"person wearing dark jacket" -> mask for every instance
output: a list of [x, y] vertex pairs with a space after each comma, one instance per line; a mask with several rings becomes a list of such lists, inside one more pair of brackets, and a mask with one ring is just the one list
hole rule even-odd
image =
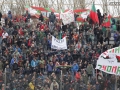
[[74, 15], [75, 21], [78, 19], [76, 18], [80, 16], [76, 13]]
[[108, 46], [109, 44], [109, 43], [111, 36], [110, 28], [107, 28], [107, 30], [105, 34], [105, 41], [104, 39], [105, 42], [108, 41]]
[[118, 19], [116, 23], [118, 33], [119, 31], [120, 33], [120, 20]]
[[101, 27], [98, 27], [100, 28], [96, 31], [97, 43], [97, 45], [100, 39], [100, 36], [104, 34], [103, 33], [101, 29]]
[[99, 21], [99, 25], [101, 25], [102, 21], [102, 18], [100, 10], [98, 8], [97, 13]]
[[39, 19], [42, 23], [44, 20], [44, 18], [41, 12]]
[[0, 14], [0, 20], [1, 22], [2, 15], [1, 11]]
[[18, 70], [18, 65], [16, 61], [15, 61], [13, 65], [13, 70], [16, 70], [14, 71]]
[[56, 21], [56, 17], [54, 13], [55, 12], [51, 12], [51, 14], [49, 16], [49, 21], [53, 23]]
[[31, 16], [28, 11], [26, 11], [25, 18], [25, 22], [28, 22], [31, 17]]
[[99, 40], [100, 44], [103, 44], [103, 36], [101, 34]]
[[12, 15], [10, 10], [8, 13], [8, 19], [12, 20]]
[[5, 22], [5, 26], [9, 25], [8, 24], [8, 17], [6, 17], [4, 18]]
[[67, 52], [69, 53], [65, 56], [64, 61], [68, 62], [68, 64], [72, 64], [73, 62], [73, 58], [70, 52]]

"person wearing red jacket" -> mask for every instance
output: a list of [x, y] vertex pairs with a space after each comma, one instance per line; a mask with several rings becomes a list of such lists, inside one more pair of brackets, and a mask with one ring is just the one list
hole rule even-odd
[[45, 27], [45, 26], [42, 22], [40, 26], [40, 31], [44, 31]]
[[23, 30], [22, 29], [21, 27], [18, 31], [19, 35], [23, 36], [24, 34]]
[[3, 30], [1, 26], [0, 27], [0, 37], [2, 37]]
[[76, 71], [75, 77], [76, 81], [80, 80], [81, 76], [80, 71], [78, 71], [77, 73]]
[[28, 41], [28, 48], [31, 47], [32, 42], [31, 37]]

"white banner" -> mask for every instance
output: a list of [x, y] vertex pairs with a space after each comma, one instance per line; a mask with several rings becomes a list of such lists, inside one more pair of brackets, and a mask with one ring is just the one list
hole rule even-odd
[[60, 17], [62, 20], [64, 25], [66, 25], [72, 22], [74, 22], [74, 14], [73, 10], [70, 10], [64, 13], [62, 13], [61, 12]]
[[47, 16], [47, 12], [45, 11], [41, 11], [42, 14], [45, 18]]
[[81, 16], [83, 19], [87, 18], [90, 13], [90, 11], [86, 11], [82, 13], [81, 12]]
[[52, 41], [51, 48], [53, 49], [62, 50], [67, 49], [66, 37], [65, 37], [62, 39], [58, 39], [53, 36], [52, 37]]
[[100, 55], [97, 61], [96, 69], [98, 69], [109, 74], [120, 75], [120, 47], [115, 47], [117, 48], [113, 48], [108, 50]]

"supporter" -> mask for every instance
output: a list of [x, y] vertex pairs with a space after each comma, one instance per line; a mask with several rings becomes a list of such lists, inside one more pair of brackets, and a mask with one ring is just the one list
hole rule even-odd
[[24, 17], [25, 17], [25, 22], [28, 22], [31, 17], [31, 16], [27, 10]]
[[[0, 13], [0, 23], [2, 20], [1, 21], [2, 17], [3, 16], [1, 12]], [[2, 23], [1, 22], [1, 24], [2, 24]]]
[[73, 62], [73, 58], [69, 50], [68, 52], [64, 59], [67, 63], [68, 61], [68, 64], [72, 64]]
[[43, 18], [42, 12], [39, 17], [39, 19], [42, 23], [44, 20], [44, 16]]
[[59, 90], [59, 85], [54, 79], [50, 86], [50, 90]]
[[12, 14], [11, 11], [8, 11], [8, 19], [12, 20], [13, 16], [12, 18]]
[[[58, 20], [53, 12], [50, 15], [48, 20], [44, 19], [44, 17], [40, 16], [39, 20], [43, 21], [41, 22], [39, 21], [34, 24], [34, 19], [32, 23], [31, 23], [29, 19], [33, 19], [32, 18], [28, 11], [27, 11], [24, 17], [23, 16], [19, 19], [24, 19], [24, 21], [22, 20], [15, 22], [16, 18], [11, 18], [11, 14], [8, 18], [7, 16], [5, 22], [6, 26], [0, 26], [0, 38], [1, 36], [0, 45], [0, 88], [2, 85], [2, 89], [3, 88], [5, 84], [7, 89], [14, 90], [43, 90], [41, 89], [48, 90], [58, 90], [62, 87], [63, 90], [87, 90], [87, 88], [93, 90], [104, 90], [104, 88], [110, 89], [115, 87], [115, 83], [114, 79], [115, 79], [112, 75], [108, 78], [110, 78], [107, 84], [107, 80], [103, 77], [106, 75], [102, 75], [102, 73], [95, 69], [97, 61], [101, 53], [106, 51], [106, 50], [116, 46], [119, 46], [119, 33], [115, 33], [111, 32], [110, 28], [103, 27], [107, 30], [103, 31], [102, 28], [103, 28], [102, 23], [102, 19], [99, 24], [93, 25], [87, 20], [80, 25], [78, 29], [74, 22], [66, 25], [63, 24], [61, 20]], [[67, 38], [67, 47], [69, 47], [65, 50], [56, 50], [51, 48], [52, 40], [51, 35], [52, 37], [52, 35], [59, 39], [61, 39], [65, 37]], [[5, 80], [3, 77], [5, 76], [5, 67], [6, 69], [6, 85], [5, 83], [4, 84]], [[104, 18], [100, 15], [100, 12], [98, 12], [99, 16], [99, 20], [100, 19]], [[115, 37], [114, 38], [113, 44], [111, 44], [112, 40], [111, 41], [111, 37]]]
[[31, 62], [31, 66], [32, 72], [36, 71], [38, 66], [38, 60], [36, 60], [35, 56]]
[[72, 73], [72, 80], [74, 81], [75, 80], [74, 75], [75, 77], [77, 70], [78, 72], [79, 66], [78, 65], [74, 60], [74, 62], [71, 69]]
[[3, 30], [1, 25], [0, 28], [0, 46], [2, 42], [2, 36]]
[[93, 74], [93, 65], [90, 63], [89, 63], [86, 69], [89, 79], [91, 79], [91, 78]]
[[84, 74], [83, 72], [82, 77], [83, 83], [87, 85], [88, 81], [88, 76], [85, 70], [84, 69]]
[[4, 30], [2, 34], [2, 40], [3, 38], [2, 42], [6, 43], [7, 41], [8, 33]]
[[53, 72], [54, 66], [52, 61], [48, 61], [50, 62], [48, 63], [46, 69], [48, 73], [48, 75], [51, 75]]
[[109, 44], [109, 43], [111, 36], [110, 28], [107, 28], [107, 30], [105, 34], [105, 41], [104, 39], [105, 42], [108, 41], [108, 46]]
[[0, 72], [4, 71], [3, 70], [3, 63], [0, 59]]
[[56, 17], [54, 13], [55, 12], [51, 12], [51, 14], [49, 16], [49, 21], [53, 23], [55, 23], [56, 19]]

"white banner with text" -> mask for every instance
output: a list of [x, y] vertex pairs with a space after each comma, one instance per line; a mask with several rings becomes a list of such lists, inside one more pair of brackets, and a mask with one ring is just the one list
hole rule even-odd
[[53, 36], [52, 37], [52, 42], [51, 47], [52, 49], [63, 50], [67, 49], [67, 45], [66, 38], [65, 36], [63, 39], [58, 39]]
[[62, 13], [61, 12], [60, 17], [62, 20], [64, 25], [71, 24], [69, 23], [74, 22], [74, 14], [73, 10], [70, 10], [64, 13]]
[[120, 75], [120, 47], [116, 47], [111, 49], [110, 49], [106, 51], [100, 55], [97, 61], [96, 69], [98, 69], [104, 72], [109, 74]]

